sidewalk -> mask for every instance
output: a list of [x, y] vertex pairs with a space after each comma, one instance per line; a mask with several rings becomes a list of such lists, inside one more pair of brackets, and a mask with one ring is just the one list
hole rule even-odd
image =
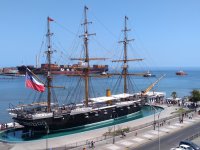
[[184, 119], [183, 123], [179, 123], [179, 121], [178, 120], [174, 120], [170, 125], [165, 125], [158, 128], [157, 126], [156, 130], [150, 130], [137, 135], [136, 137], [135, 135], [124, 137], [126, 138], [121, 138], [121, 139], [116, 141], [115, 144], [111, 144], [113, 142], [106, 142], [109, 143], [109, 144], [104, 143], [95, 145], [95, 150], [126, 150], [138, 147], [139, 146], [142, 144], [148, 143], [150, 141], [155, 140], [159, 140], [161, 137], [166, 135], [177, 131], [180, 130], [200, 121], [200, 116], [195, 115], [192, 119], [186, 118]]
[[[140, 131], [139, 129], [137, 132], [138, 136], [135, 136], [135, 132], [134, 132], [127, 134], [125, 138], [116, 137], [115, 140], [115, 144], [111, 144], [113, 143], [113, 139], [111, 138], [100, 142], [96, 142], [95, 145], [97, 150], [104, 149], [111, 150], [125, 149], [129, 147], [134, 147], [142, 143], [146, 143], [150, 140], [157, 139], [158, 135], [162, 136], [169, 133], [184, 127], [189, 125], [193, 123], [200, 118], [197, 117], [183, 122], [182, 124], [178, 123], [177, 124], [178, 119], [172, 126], [172, 122], [170, 125], [166, 126], [160, 127], [159, 132], [155, 130], [153, 130], [153, 126], [147, 128]], [[8, 144], [6, 143], [7, 146], [10, 146], [9, 149], [14, 150], [34, 150], [39, 149], [54, 148], [63, 146], [63, 150], [64, 149], [70, 145], [80, 142], [86, 143], [86, 140], [91, 141], [91, 139], [94, 139], [101, 136], [105, 133], [108, 132], [108, 127], [104, 127], [106, 128], [95, 129], [97, 130], [88, 131], [71, 135], [69, 135], [53, 138], [28, 142], [17, 143], [13, 144]], [[154, 115], [153, 115], [142, 118], [121, 124], [120, 123], [120, 128], [131, 127], [135, 127], [142, 126], [142, 125], [153, 121], [154, 119]], [[177, 107], [171, 106], [172, 107], [163, 106], [161, 106], [165, 108], [160, 114], [155, 114], [155, 119], [158, 120], [158, 115], [159, 115], [159, 119], [165, 118], [173, 115], [170, 113], [176, 111]], [[79, 150], [83, 150], [84, 146], [73, 149]], [[4, 144], [5, 143], [0, 143], [0, 145]]]

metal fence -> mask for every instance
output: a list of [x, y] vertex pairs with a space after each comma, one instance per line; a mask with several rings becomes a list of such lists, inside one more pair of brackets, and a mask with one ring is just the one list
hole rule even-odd
[[[88, 148], [90, 145], [90, 141], [95, 141], [93, 142], [98, 143], [102, 142], [102, 144], [107, 142], [108, 140], [111, 144], [113, 137], [114, 136], [105, 136], [101, 135], [101, 136], [94, 138], [89, 139], [82, 141], [77, 142], [75, 143], [69, 144], [54, 148], [50, 148], [53, 150], [70, 150], [68, 149], [73, 150], [82, 149], [83, 147]], [[143, 130], [145, 128], [149, 127], [153, 127], [154, 125], [154, 121], [141, 125], [134, 127], [129, 127], [129, 131], [126, 133], [130, 134], [135, 132], [139, 130]], [[155, 121], [157, 124], [164, 121], [167, 122], [169, 122], [171, 120], [176, 119], [180, 117], [180, 114], [175, 114], [172, 116], [167, 117], [163, 118], [159, 118], [161, 119]], [[115, 138], [120, 138], [121, 135], [116, 135]]]
[[199, 137], [200, 137], [200, 132], [198, 133], [197, 133], [193, 135], [190, 137], [189, 137], [186, 139], [184, 140], [188, 140], [191, 141]]

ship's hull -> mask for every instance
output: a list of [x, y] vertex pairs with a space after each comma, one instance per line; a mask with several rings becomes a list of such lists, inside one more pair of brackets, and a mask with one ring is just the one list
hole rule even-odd
[[47, 118], [33, 120], [31, 119], [27, 119], [16, 117], [13, 118], [14, 120], [15, 121], [22, 125], [26, 128], [29, 129], [39, 130], [43, 130], [49, 128], [50, 131], [55, 131], [63, 129], [68, 129], [78, 127], [82, 127], [86, 125], [99, 122], [117, 118], [118, 117], [126, 116], [140, 111], [141, 109], [141, 105], [139, 104], [134, 104], [136, 105], [132, 105], [120, 107], [111, 107], [94, 111], [89, 112], [85, 113], [75, 114], [74, 115], [68, 114], [63, 114], [60, 116], [55, 116]]
[[[79, 74], [83, 74], [83, 72], [84, 68], [77, 68], [76, 70], [69, 68], [52, 68], [51, 73], [53, 74], [57, 74], [57, 75], [61, 74], [64, 75]], [[95, 65], [88, 70], [90, 70], [89, 73], [92, 74], [100, 74], [100, 73], [108, 71], [108, 65], [103, 66], [99, 67], [96, 65]], [[35, 68], [32, 66], [28, 66], [29, 69], [35, 74], [46, 74], [47, 72], [47, 68]], [[17, 67], [20, 74], [26, 74], [26, 68], [28, 67], [24, 66], [19, 66]]]
[[188, 74], [184, 72], [176, 72], [176, 75], [180, 76], [184, 76]]
[[143, 77], [157, 77], [155, 75], [149, 74], [144, 74]]

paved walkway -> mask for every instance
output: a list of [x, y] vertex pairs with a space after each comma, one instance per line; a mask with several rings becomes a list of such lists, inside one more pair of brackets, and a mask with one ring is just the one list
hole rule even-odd
[[130, 149], [135, 148], [141, 145], [142, 144], [148, 143], [150, 141], [154, 140], [158, 140], [163, 136], [164, 136], [173, 132], [175, 132], [182, 129], [187, 127], [195, 123], [200, 121], [200, 116], [196, 116], [192, 118], [194, 119], [188, 119], [190, 118], [184, 119], [183, 123], [178, 123], [178, 121], [174, 122], [172, 123], [174, 124], [164, 126], [159, 129], [154, 130], [150, 130], [139, 135], [135, 136], [127, 137], [125, 138], [115, 142], [115, 144], [105, 144], [97, 145], [95, 149], [98, 150], [128, 150], [130, 147]]
[[[113, 140], [112, 138], [110, 139], [104, 140], [101, 142], [95, 143], [95, 149], [100, 150], [100, 149], [111, 150], [126, 149], [129, 147], [135, 147], [141, 144], [141, 143], [145, 143], [151, 140], [157, 139], [157, 138], [174, 131], [178, 130], [196, 122], [196, 121], [200, 119], [199, 117], [193, 117], [193, 119], [186, 119], [182, 124], [178, 123], [178, 120], [172, 124], [163, 126], [159, 128], [159, 132], [155, 130], [151, 130], [153, 129], [152, 125], [151, 127], [147, 129], [143, 129], [142, 131], [137, 131], [138, 135], [136, 137], [134, 133], [127, 134], [125, 138], [116, 137], [115, 140], [115, 144], [112, 144]], [[40, 140], [28, 142], [16, 143], [12, 144], [4, 143], [0, 143], [0, 149], [23, 150], [29, 150], [46, 149], [46, 147], [50, 148], [54, 148], [63, 146], [64, 147], [59, 149], [64, 149], [65, 146], [69, 146], [70, 144], [74, 145], [74, 143], [78, 142], [78, 143], [82, 142], [86, 143], [87, 138], [89, 140], [97, 138], [101, 136], [106, 132], [108, 132], [108, 127], [104, 128], [98, 129], [90, 131], [83, 132], [71, 135], [68, 135], [54, 138], [50, 138], [47, 140]], [[142, 125], [153, 121], [154, 119], [154, 115], [150, 115], [152, 116], [149, 116], [132, 121], [120, 124], [120, 128], [131, 127], [137, 127]], [[159, 115], [159, 119], [165, 118], [173, 115], [171, 113], [177, 110], [177, 107], [171, 106], [173, 107], [162, 106], [165, 108], [160, 114], [156, 114], [155, 116], [156, 120], [158, 119], [158, 115]], [[79, 149], [81, 150], [85, 147], [79, 147], [74, 149]]]

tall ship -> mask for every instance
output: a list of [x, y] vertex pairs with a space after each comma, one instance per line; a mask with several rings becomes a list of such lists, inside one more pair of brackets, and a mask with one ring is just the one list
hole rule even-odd
[[[89, 94], [90, 90], [89, 85], [91, 75], [90, 74], [90, 60], [99, 60], [104, 58], [90, 58], [89, 55], [88, 41], [90, 36], [94, 34], [89, 34], [88, 29], [88, 24], [91, 22], [88, 22], [87, 15], [88, 8], [85, 5], [84, 10], [84, 34], [82, 35], [84, 43], [84, 48], [85, 54], [84, 58], [77, 58], [85, 63], [85, 67], [82, 74], [77, 75], [84, 79], [84, 99], [82, 102], [71, 105], [64, 104], [59, 106], [57, 99], [53, 97], [54, 93], [51, 91], [55, 87], [52, 83], [52, 69], [51, 56], [53, 53], [51, 43], [51, 38], [52, 34], [50, 31], [50, 24], [52, 19], [48, 17], [47, 20], [47, 27], [48, 25], [47, 36], [48, 42], [46, 54], [47, 54], [48, 66], [48, 71], [46, 75], [46, 82], [42, 84], [38, 84], [38, 88], [40, 92], [47, 92], [46, 102], [37, 102], [26, 105], [17, 106], [9, 109], [9, 113], [12, 117], [14, 121], [25, 127], [26, 129], [37, 130], [43, 130], [48, 129], [48, 131], [56, 131], [62, 129], [70, 129], [76, 127], [83, 127], [86, 125], [94, 123], [98, 123], [102, 121], [113, 120], [117, 117], [124, 117], [128, 115], [133, 114], [140, 111], [145, 102], [143, 96], [152, 88], [153, 84], [146, 90], [140, 93], [139, 95], [135, 93], [132, 94], [128, 93], [127, 84], [127, 77], [134, 74], [128, 73], [128, 67], [127, 63], [130, 61], [140, 61], [143, 59], [128, 59], [127, 52], [127, 45], [131, 40], [127, 39], [127, 22], [128, 18], [125, 16], [125, 24], [123, 32], [124, 32], [124, 38], [122, 42], [124, 47], [124, 54], [123, 59], [119, 60], [113, 60], [113, 62], [123, 62], [122, 72], [118, 74], [111, 74], [114, 75], [121, 76], [124, 81], [123, 93], [112, 95], [109, 89], [106, 90], [106, 96], [90, 98]], [[34, 75], [29, 68], [29, 75]]]

